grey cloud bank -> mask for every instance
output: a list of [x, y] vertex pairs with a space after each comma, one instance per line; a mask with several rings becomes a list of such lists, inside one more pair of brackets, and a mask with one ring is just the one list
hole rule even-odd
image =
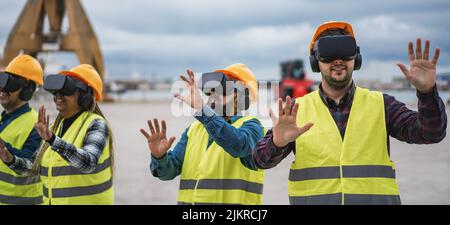
[[[308, 59], [307, 48], [315, 27], [326, 20], [343, 20], [352, 23], [363, 55], [363, 69], [355, 73], [355, 78], [388, 80], [394, 75], [401, 75], [395, 65], [395, 61], [407, 62], [407, 42], [418, 37], [431, 40], [432, 48], [439, 46], [441, 50], [438, 72], [450, 71], [450, 44], [447, 40], [450, 34], [448, 22], [450, 15], [450, 3], [446, 1], [302, 1], [287, 0], [269, 1], [250, 0], [246, 1], [229, 0], [225, 1], [184, 1], [164, 0], [142, 1], [94, 0], [82, 2], [100, 40], [108, 75], [112, 77], [128, 76], [133, 70], [145, 76], [152, 74], [175, 77], [187, 68], [191, 68], [196, 71], [208, 71], [224, 67], [231, 63], [240, 62], [246, 63], [257, 75], [259, 79], [275, 79], [279, 77], [279, 62], [287, 59], [298, 58]], [[25, 3], [25, 0], [1, 1], [0, 2], [0, 47], [4, 47], [7, 36]], [[310, 77], [320, 79], [320, 75], [312, 74], [307, 66], [307, 71]]]

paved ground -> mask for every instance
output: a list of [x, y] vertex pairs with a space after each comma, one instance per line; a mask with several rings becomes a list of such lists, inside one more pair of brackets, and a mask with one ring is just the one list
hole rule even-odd
[[[151, 175], [149, 169], [150, 156], [144, 137], [140, 134], [139, 128], [146, 128], [146, 120], [155, 117], [165, 119], [168, 125], [168, 135], [174, 135], [179, 139], [183, 130], [194, 120], [189, 117], [174, 117], [170, 112], [170, 103], [117, 103], [115, 104], [102, 104], [101, 108], [107, 116], [112, 126], [116, 145], [115, 153], [116, 157], [115, 187], [116, 191], [116, 204], [176, 204], [178, 179], [171, 181], [161, 181]], [[441, 143], [432, 145], [411, 145], [391, 139], [392, 160], [397, 164], [397, 176], [403, 203], [408, 204], [450, 204], [450, 136], [448, 135]], [[287, 189], [287, 182], [289, 167], [293, 157], [291, 155], [275, 168], [266, 171], [266, 181], [264, 189], [264, 204], [288, 204]], [[46, 103], [50, 110], [54, 108], [51, 102]], [[35, 101], [34, 105], [41, 104]], [[450, 111], [446, 110], [449, 117]]]

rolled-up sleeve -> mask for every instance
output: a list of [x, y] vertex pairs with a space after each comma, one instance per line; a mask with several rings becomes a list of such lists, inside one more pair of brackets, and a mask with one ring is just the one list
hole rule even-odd
[[169, 180], [173, 179], [181, 173], [182, 166], [183, 164], [186, 147], [188, 139], [187, 134], [189, 127], [184, 132], [179, 142], [175, 145], [174, 149], [165, 154], [161, 159], [157, 159], [151, 155], [150, 169], [153, 176], [161, 180]]

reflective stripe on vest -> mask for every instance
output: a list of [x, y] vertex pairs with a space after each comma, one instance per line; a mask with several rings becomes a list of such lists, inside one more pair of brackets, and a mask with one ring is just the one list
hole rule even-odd
[[[52, 170], [52, 175], [53, 177], [57, 176], [76, 175], [82, 175], [86, 174], [81, 171], [77, 168], [70, 166], [63, 166], [59, 167], [53, 167]], [[102, 163], [97, 165], [97, 166], [94, 171], [89, 174], [96, 174], [106, 169], [110, 169], [111, 163], [111, 159], [109, 158]], [[47, 167], [41, 167], [40, 170], [40, 174], [43, 176], [48, 176], [48, 172], [49, 168]]]
[[347, 124], [344, 138], [342, 138], [334, 120], [326, 106], [323, 102], [317, 90], [295, 101], [299, 104], [299, 110], [297, 114], [297, 125], [302, 126], [310, 121], [315, 125], [296, 140], [296, 149], [295, 160], [292, 164], [289, 177], [289, 195], [291, 204], [401, 204], [395, 176], [395, 164], [390, 160], [387, 149], [387, 135], [385, 123], [384, 101], [382, 93], [356, 87], [351, 109]]
[[263, 185], [259, 183], [251, 182], [239, 179], [202, 179], [198, 181], [198, 185], [196, 180], [180, 180], [180, 185], [179, 190], [191, 189], [222, 189], [241, 190], [258, 194], [262, 194], [263, 190]]
[[20, 177], [11, 175], [12, 174], [5, 173], [0, 171], [0, 181], [16, 185], [23, 185], [36, 184], [40, 183], [40, 179], [39, 178], [24, 176]]
[[[52, 191], [52, 197], [54, 198], [73, 197], [91, 195], [98, 194], [108, 190], [108, 189], [112, 188], [112, 179], [100, 184], [83, 187], [79, 187], [59, 188], [53, 188]], [[49, 197], [48, 191], [49, 192], [48, 188], [44, 185], [44, 187], [43, 192], [45, 197]]]
[[26, 205], [34, 205], [41, 204], [43, 201], [42, 196], [32, 197], [24, 197], [10, 196], [0, 195], [0, 202], [4, 204]]
[[[110, 156], [110, 152], [109, 139], [99, 159], [95, 170], [89, 173], [84, 173], [77, 168], [73, 167], [57, 153], [49, 147], [46, 151], [41, 162], [41, 168], [40, 172], [44, 187], [44, 203], [49, 204], [113, 204], [114, 196], [112, 173], [112, 164]], [[99, 119], [104, 120], [101, 116], [93, 113], [83, 112], [73, 123], [63, 135], [62, 139], [78, 148], [82, 147], [88, 129], [94, 120]], [[57, 134], [61, 128], [62, 121], [57, 130]]]
[[[252, 170], [245, 167], [239, 158], [234, 158], [215, 142], [212, 143], [208, 146], [209, 135], [206, 129], [200, 122], [196, 121], [190, 127], [187, 133], [188, 139], [181, 174], [179, 193], [178, 200], [178, 204], [261, 204], [264, 178], [264, 172], [261, 170]], [[232, 126], [238, 128], [242, 126], [245, 122], [257, 118], [253, 117], [242, 117], [235, 121]]]
[[[38, 204], [42, 203], [42, 183], [39, 178], [33, 178], [17, 174], [0, 160], [0, 204]], [[0, 137], [4, 142], [8, 143], [13, 147], [21, 151], [25, 143], [33, 129], [38, 117], [36, 112], [32, 108], [31, 110], [14, 119], [10, 124], [1, 131]]]
[[[400, 197], [397, 195], [381, 195], [359, 194], [345, 194], [345, 204], [350, 205], [361, 205], [369, 203], [376, 205], [390, 205], [401, 204]], [[330, 194], [307, 196], [289, 196], [290, 204], [297, 205], [341, 205], [342, 201], [342, 193], [337, 193], [335, 194]]]
[[[371, 165], [367, 165], [363, 166], [342, 166], [342, 173], [344, 178], [355, 178], [374, 177], [395, 178], [395, 170], [391, 166]], [[323, 179], [340, 178], [340, 167], [326, 167], [308, 168], [293, 170], [292, 169], [289, 175], [289, 181], [298, 181], [318, 179]]]

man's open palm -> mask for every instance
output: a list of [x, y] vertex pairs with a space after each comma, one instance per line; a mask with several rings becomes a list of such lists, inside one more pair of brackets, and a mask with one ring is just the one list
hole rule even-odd
[[312, 123], [308, 123], [302, 127], [298, 127], [296, 122], [297, 112], [299, 107], [297, 103], [293, 106], [291, 111], [291, 98], [288, 96], [286, 99], [286, 104], [284, 110], [283, 110], [281, 97], [278, 101], [278, 119], [274, 114], [270, 108], [269, 110], [269, 114], [272, 120], [272, 124], [273, 126], [272, 130], [273, 136], [273, 143], [278, 147], [284, 147], [290, 142], [294, 141], [301, 135], [311, 128], [313, 125]]
[[416, 42], [416, 50], [414, 53], [414, 47], [412, 42], [408, 42], [408, 52], [410, 60], [410, 66], [409, 70], [404, 64], [397, 63], [398, 66], [409, 81], [415, 86], [417, 90], [423, 93], [431, 92], [435, 84], [436, 80], [436, 67], [440, 52], [440, 48], [436, 48], [434, 52], [434, 56], [430, 62], [429, 57], [430, 41], [426, 40], [425, 44], [425, 48], [422, 53], [421, 40], [419, 37]]
[[147, 133], [144, 129], [140, 129], [140, 132], [146, 137], [148, 144], [149, 149], [151, 153], [155, 158], [159, 159], [163, 157], [170, 148], [175, 140], [175, 137], [171, 137], [168, 141], [166, 135], [166, 124], [164, 120], [162, 120], [161, 125], [162, 129], [160, 129], [159, 123], [157, 119], [154, 119], [154, 123], [150, 120], [147, 121], [151, 134]]

